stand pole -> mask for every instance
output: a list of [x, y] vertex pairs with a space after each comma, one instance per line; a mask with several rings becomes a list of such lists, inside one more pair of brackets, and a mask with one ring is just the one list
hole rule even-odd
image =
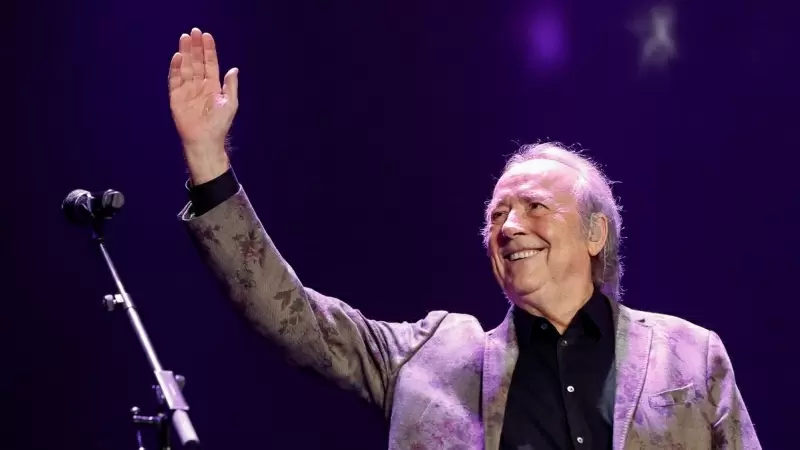
[[[105, 305], [110, 312], [121, 306], [127, 315], [155, 376], [158, 385], [154, 386], [161, 410], [157, 416], [141, 416], [137, 407], [132, 408], [133, 420], [139, 425], [150, 425], [158, 428], [159, 444], [160, 450], [169, 450], [170, 446], [170, 423], [174, 428], [183, 447], [199, 448], [199, 440], [188, 414], [189, 406], [182, 393], [183, 377], [163, 368], [158, 358], [136, 308], [130, 296], [126, 290], [114, 265], [105, 244], [102, 232], [102, 218], [93, 222], [94, 240], [98, 242], [101, 252], [116, 285], [118, 293], [114, 295], [106, 295], [104, 299]], [[143, 450], [140, 435], [137, 435], [139, 448]]]

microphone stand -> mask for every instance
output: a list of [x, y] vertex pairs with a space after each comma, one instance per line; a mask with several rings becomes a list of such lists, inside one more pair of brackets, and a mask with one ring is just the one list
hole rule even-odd
[[188, 414], [189, 406], [181, 391], [186, 381], [184, 377], [164, 368], [158, 358], [134, 304], [123, 284], [106, 247], [103, 231], [104, 221], [111, 218], [111, 213], [95, 215], [92, 220], [93, 238], [98, 244], [106, 264], [116, 285], [118, 293], [105, 296], [103, 302], [109, 312], [121, 308], [127, 315], [158, 383], [153, 386], [158, 404], [158, 413], [154, 416], [141, 415], [139, 408], [134, 406], [131, 410], [132, 418], [137, 427], [137, 440], [138, 450], [144, 450], [141, 431], [145, 427], [155, 428], [157, 432], [159, 450], [170, 450], [170, 425], [174, 428], [182, 445], [189, 448], [199, 448], [199, 440]]

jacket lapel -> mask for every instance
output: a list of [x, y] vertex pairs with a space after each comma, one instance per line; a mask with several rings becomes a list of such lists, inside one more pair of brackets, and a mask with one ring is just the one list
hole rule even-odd
[[652, 339], [652, 329], [644, 320], [635, 317], [635, 312], [617, 303], [612, 301], [616, 330], [616, 381], [613, 428], [613, 450], [623, 450], [628, 432], [632, 422], [634, 413], [642, 392], [649, 359]]
[[[616, 349], [615, 370], [611, 372], [609, 381], [615, 378], [613, 416], [613, 450], [623, 450], [628, 431], [632, 422], [634, 413], [642, 392], [650, 354], [652, 339], [652, 328], [642, 319], [635, 317], [636, 312], [611, 300], [616, 332]], [[513, 318], [513, 309], [510, 309], [503, 322], [495, 329], [486, 334], [482, 380], [482, 413], [484, 428], [485, 450], [497, 450], [499, 446], [508, 394], [519, 351]]]
[[512, 309], [510, 309], [504, 321], [495, 329], [486, 334], [482, 381], [482, 414], [484, 427], [485, 450], [497, 450], [499, 446], [508, 394], [513, 373], [517, 360], [519, 351], [513, 318]]

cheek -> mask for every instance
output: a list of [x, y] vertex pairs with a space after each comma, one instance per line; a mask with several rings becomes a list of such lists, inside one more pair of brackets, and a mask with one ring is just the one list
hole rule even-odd
[[580, 228], [575, 226], [573, 222], [565, 219], [563, 216], [553, 215], [546, 220], [542, 220], [536, 223], [532, 231], [549, 245], [550, 249], [548, 256], [549, 259], [558, 259], [573, 252], [575, 248], [580, 242]]
[[498, 254], [498, 250], [499, 246], [497, 240], [497, 233], [492, 233], [489, 238], [487, 250], [487, 255], [489, 259], [493, 269], [496, 272], [500, 270], [502, 266]]
[[552, 220], [549, 218], [546, 220], [538, 220], [531, 224], [531, 231], [539, 238], [545, 241], [549, 245], [555, 244], [558, 240], [558, 233], [560, 229], [562, 229], [564, 224], [556, 220]]
[[571, 260], [575, 258], [577, 254], [581, 254], [586, 253], [586, 238], [584, 234], [581, 222], [578, 220], [565, 220], [550, 228], [550, 238], [556, 251], [560, 257]]

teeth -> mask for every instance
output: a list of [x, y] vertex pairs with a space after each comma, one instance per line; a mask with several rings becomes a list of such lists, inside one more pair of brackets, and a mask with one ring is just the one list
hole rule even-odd
[[526, 250], [524, 251], [516, 252], [509, 255], [508, 258], [509, 260], [513, 261], [526, 258], [531, 257], [539, 253], [541, 251], [539, 250]]

